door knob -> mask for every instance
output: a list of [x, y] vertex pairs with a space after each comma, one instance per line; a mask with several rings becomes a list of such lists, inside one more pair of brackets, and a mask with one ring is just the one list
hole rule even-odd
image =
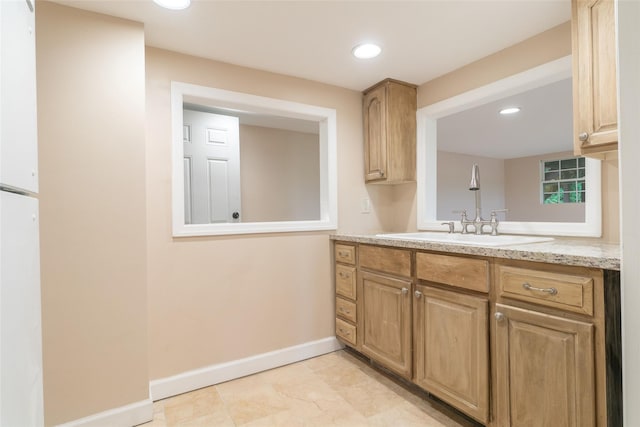
[[417, 290], [414, 293], [415, 297], [417, 298], [421, 298], [422, 294], [423, 296], [422, 292], [421, 292]]
[[579, 140], [583, 142], [587, 141], [589, 138], [589, 134], [585, 132], [583, 132], [578, 135]]
[[500, 312], [496, 312], [494, 315], [495, 319], [499, 322], [501, 322], [505, 319], [505, 315], [504, 314]]

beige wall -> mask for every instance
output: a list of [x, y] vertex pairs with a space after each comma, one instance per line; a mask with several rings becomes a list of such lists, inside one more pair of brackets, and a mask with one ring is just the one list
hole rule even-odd
[[440, 101], [524, 71], [571, 54], [571, 30], [570, 21], [567, 22], [479, 60], [423, 84], [418, 87], [418, 108]]
[[240, 150], [242, 222], [273, 221], [320, 220], [320, 152], [318, 135], [287, 130], [245, 125], [240, 125]]
[[[157, 379], [199, 368], [328, 337], [334, 334], [334, 306], [329, 233], [320, 232], [190, 238], [173, 238], [171, 234], [171, 197], [170, 80], [179, 81], [333, 108], [337, 110], [339, 217], [341, 231], [371, 232], [382, 228], [377, 209], [371, 214], [360, 214], [360, 199], [368, 194], [363, 182], [361, 93], [308, 81], [230, 65], [147, 47], [146, 56], [147, 89], [147, 190], [149, 345], [150, 378]], [[370, 189], [372, 195], [378, 197], [379, 189]]]
[[43, 337], [45, 422], [51, 425], [76, 419], [148, 398], [145, 192], [145, 117], [144, 38], [143, 25], [39, 1], [37, 11], [37, 72], [40, 178], [42, 304]]
[[[418, 109], [485, 85], [545, 63], [558, 59], [571, 54], [571, 45], [570, 22], [566, 22], [545, 32], [496, 53], [488, 56], [423, 84], [418, 87]], [[619, 242], [618, 163], [614, 155], [604, 161], [602, 165], [602, 181], [603, 229], [602, 240], [609, 242]], [[407, 209], [396, 213], [393, 219], [395, 224], [399, 215], [407, 216], [404, 212], [412, 212], [415, 216], [415, 190], [408, 187], [395, 194], [398, 207], [403, 206]], [[406, 230], [411, 230], [415, 220], [412, 216]]]
[[569, 222], [585, 222], [585, 211], [584, 204], [541, 204], [541, 191], [540, 161], [545, 160], [554, 160], [573, 157], [573, 152], [562, 152], [542, 155], [509, 159], [505, 161], [505, 192], [506, 206], [510, 209], [507, 215], [507, 219], [512, 221]]

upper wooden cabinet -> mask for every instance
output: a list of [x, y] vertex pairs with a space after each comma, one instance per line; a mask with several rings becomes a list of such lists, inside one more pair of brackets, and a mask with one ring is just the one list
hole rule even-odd
[[416, 86], [403, 82], [387, 79], [364, 91], [363, 103], [364, 115], [364, 139], [365, 181], [369, 183], [383, 183], [390, 184], [416, 181], [416, 120], [417, 98]]
[[618, 133], [617, 116], [615, 24], [614, 0], [572, 0], [573, 101], [574, 115], [574, 152], [579, 155], [588, 155], [617, 150]]

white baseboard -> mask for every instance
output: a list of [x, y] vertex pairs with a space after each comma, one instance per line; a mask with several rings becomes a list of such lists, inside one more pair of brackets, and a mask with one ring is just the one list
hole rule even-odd
[[189, 371], [173, 376], [156, 380], [150, 381], [150, 395], [154, 401], [245, 376], [266, 370], [278, 367], [342, 349], [343, 346], [334, 336], [330, 337], [278, 350], [224, 363]]
[[130, 427], [153, 420], [153, 403], [150, 398], [145, 400], [109, 410], [76, 420], [61, 424], [57, 427]]

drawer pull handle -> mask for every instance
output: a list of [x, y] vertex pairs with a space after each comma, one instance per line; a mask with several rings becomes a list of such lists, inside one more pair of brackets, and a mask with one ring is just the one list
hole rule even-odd
[[550, 295], [556, 295], [558, 292], [556, 288], [540, 288], [532, 286], [528, 283], [526, 283], [526, 282], [522, 284], [522, 286], [525, 290], [536, 291], [540, 292], [547, 293]]
[[350, 273], [348, 273], [340, 272], [339, 274], [341, 278], [346, 279], [348, 279], [350, 277]]
[[349, 252], [345, 251], [339, 251], [339, 256], [345, 258], [349, 257]]
[[345, 309], [341, 307], [340, 310], [340, 312], [346, 314], [350, 314], [350, 310]]
[[350, 332], [348, 331], [346, 331], [340, 328], [339, 330], [341, 334], [348, 336], [350, 336]]

